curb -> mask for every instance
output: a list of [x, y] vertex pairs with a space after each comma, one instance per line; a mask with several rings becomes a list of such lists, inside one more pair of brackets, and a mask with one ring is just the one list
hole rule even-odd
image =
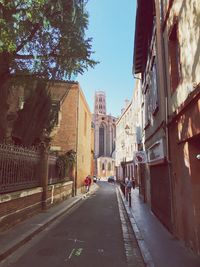
[[97, 191], [97, 190], [99, 187], [99, 185], [95, 183], [91, 186], [91, 189], [87, 192], [83, 194], [77, 195], [83, 198], [81, 199], [84, 199], [91, 195], [92, 194], [96, 191]]
[[123, 193], [122, 192], [118, 186], [117, 187], [117, 188], [120, 194], [122, 201], [123, 204], [125, 208], [129, 218], [133, 231], [135, 234], [136, 239], [142, 255], [144, 261], [147, 267], [155, 267], [155, 265], [152, 258], [141, 232], [138, 227], [133, 214], [131, 211], [131, 210], [128, 205], [124, 199]]
[[28, 232], [27, 232], [17, 240], [13, 242], [14, 243], [10, 245], [10, 247], [5, 248], [3, 252], [0, 252], [0, 262], [6, 258], [10, 255], [20, 247], [26, 243], [36, 235], [46, 228], [49, 225], [58, 218], [62, 216], [64, 213], [69, 212], [84, 199], [82, 198], [80, 198], [75, 200], [67, 206], [66, 207], [65, 209], [61, 210], [61, 212], [58, 212], [54, 215], [56, 216], [52, 216], [44, 221], [39, 225], [36, 226], [35, 229], [33, 229]]

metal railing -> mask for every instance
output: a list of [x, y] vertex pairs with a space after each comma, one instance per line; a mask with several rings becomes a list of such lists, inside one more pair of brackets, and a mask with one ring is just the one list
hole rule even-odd
[[52, 184], [63, 181], [65, 178], [65, 177], [64, 173], [61, 173], [59, 167], [57, 163], [57, 159], [58, 159], [57, 157], [53, 155], [49, 155], [48, 166], [48, 184]]
[[40, 185], [40, 176], [38, 167], [40, 162], [40, 152], [35, 148], [26, 148], [14, 145], [0, 144], [0, 193], [2, 193], [20, 190], [25, 188], [29, 188]]
[[[13, 145], [4, 144], [0, 144], [0, 193], [6, 193], [38, 186], [41, 186], [41, 163], [42, 157], [39, 149], [35, 148], [27, 148], [19, 146]], [[53, 155], [49, 155], [48, 158], [48, 171], [48, 184], [53, 184], [65, 180], [67, 175], [66, 170], [66, 166], [60, 167], [57, 160], [57, 156]], [[45, 162], [42, 163], [45, 164]]]

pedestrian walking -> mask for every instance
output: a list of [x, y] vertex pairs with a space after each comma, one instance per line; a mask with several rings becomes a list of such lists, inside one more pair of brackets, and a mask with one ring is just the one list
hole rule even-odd
[[129, 179], [127, 176], [124, 181], [125, 181], [125, 184], [127, 184]]
[[89, 192], [90, 188], [92, 181], [90, 174], [88, 177], [89, 181], [89, 185], [88, 190]]
[[129, 177], [126, 183], [126, 200], [129, 201], [129, 206], [131, 206], [131, 189], [133, 186], [132, 178], [131, 180]]
[[89, 175], [85, 178], [84, 183], [86, 190], [86, 192], [90, 192], [89, 191], [91, 184], [91, 178]]
[[127, 191], [128, 194], [130, 192], [132, 187], [133, 187], [133, 183], [131, 179], [129, 178], [126, 185]]
[[89, 190], [89, 180], [88, 176], [87, 176], [84, 181], [85, 189], [87, 193]]
[[135, 189], [136, 183], [135, 179], [136, 178], [132, 177], [132, 188]]

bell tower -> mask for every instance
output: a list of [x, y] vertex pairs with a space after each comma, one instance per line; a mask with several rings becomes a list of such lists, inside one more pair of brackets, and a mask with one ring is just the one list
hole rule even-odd
[[94, 114], [101, 114], [106, 115], [106, 96], [104, 91], [96, 91], [95, 94], [94, 110]]

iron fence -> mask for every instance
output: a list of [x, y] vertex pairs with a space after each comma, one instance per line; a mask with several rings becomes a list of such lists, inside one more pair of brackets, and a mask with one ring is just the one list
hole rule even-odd
[[60, 170], [57, 159], [58, 159], [57, 157], [53, 155], [49, 155], [48, 166], [48, 184], [53, 184], [57, 182], [63, 181], [65, 177], [64, 176], [64, 175], [60, 173]]
[[38, 150], [34, 148], [30, 149], [18, 146], [4, 144], [0, 144], [0, 193], [10, 192], [13, 191], [20, 190], [25, 188], [29, 188], [40, 185], [40, 176], [38, 167], [41, 159], [40, 154]]
[[[4, 144], [0, 144], [0, 193], [6, 193], [24, 189], [39, 186], [41, 185], [41, 175], [40, 171], [41, 157], [40, 150], [34, 148], [26, 148], [19, 146]], [[63, 181], [67, 175], [66, 171], [66, 166], [60, 166], [57, 156], [53, 155], [49, 155], [48, 160], [48, 184], [52, 184]]]

